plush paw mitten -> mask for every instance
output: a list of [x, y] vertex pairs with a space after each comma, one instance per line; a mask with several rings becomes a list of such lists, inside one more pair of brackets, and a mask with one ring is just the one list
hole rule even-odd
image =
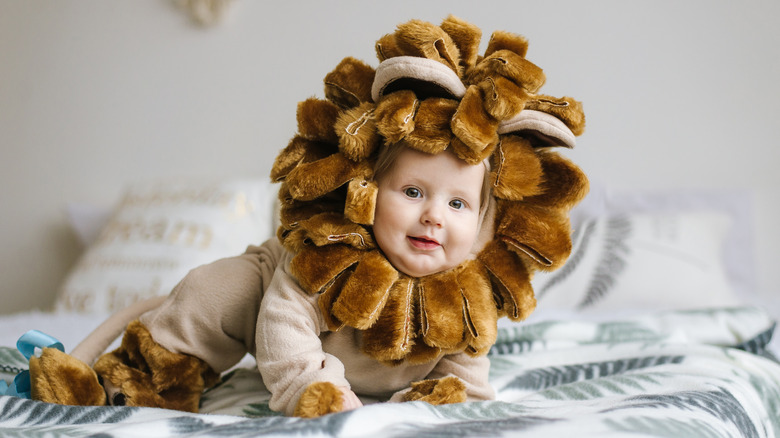
[[439, 379], [431, 379], [412, 383], [411, 390], [404, 395], [404, 401], [423, 401], [435, 405], [461, 403], [466, 401], [466, 388], [464, 383], [456, 377], [450, 376]]
[[343, 407], [343, 394], [336, 386], [329, 382], [316, 382], [311, 384], [305, 389], [298, 402], [295, 409], [294, 415], [298, 417], [309, 418], [313, 418], [332, 413], [340, 412]]

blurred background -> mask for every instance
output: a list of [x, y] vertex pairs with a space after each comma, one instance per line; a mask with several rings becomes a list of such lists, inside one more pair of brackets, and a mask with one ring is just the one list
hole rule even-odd
[[[750, 202], [749, 239], [756, 292], [777, 301], [780, 270], [776, 266], [780, 244], [780, 148], [775, 140], [780, 92], [780, 1], [666, 0], [447, 1], [313, 1], [265, 2], [249, 0], [198, 2], [163, 0], [0, 0], [0, 209], [0, 255], [2, 314], [50, 307], [60, 284], [83, 250], [67, 221], [67, 205], [74, 203], [111, 207], [128, 183], [172, 176], [207, 178], [267, 176], [277, 151], [285, 146], [296, 130], [294, 114], [297, 102], [311, 96], [322, 96], [322, 78], [346, 55], [377, 65], [373, 42], [413, 17], [439, 24], [450, 13], [478, 25], [483, 31], [482, 51], [494, 29], [520, 33], [530, 40], [527, 58], [544, 69], [548, 79], [541, 92], [555, 96], [571, 96], [585, 103], [587, 130], [569, 156], [587, 172], [595, 185], [617, 190], [716, 190], [739, 194]], [[192, 14], [210, 3], [218, 14]]]

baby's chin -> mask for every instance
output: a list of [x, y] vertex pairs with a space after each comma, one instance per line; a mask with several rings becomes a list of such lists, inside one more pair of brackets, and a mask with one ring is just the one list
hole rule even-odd
[[407, 266], [401, 263], [396, 264], [390, 259], [390, 263], [400, 272], [410, 277], [419, 278], [430, 276], [447, 271], [457, 266], [448, 264], [444, 265], [440, 264], [428, 267], [416, 265], [417, 266]]

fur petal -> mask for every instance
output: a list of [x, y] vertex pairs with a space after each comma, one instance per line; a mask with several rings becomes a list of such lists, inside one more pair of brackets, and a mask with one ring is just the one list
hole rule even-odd
[[504, 202], [499, 202], [499, 208], [503, 213], [496, 230], [496, 237], [506, 243], [511, 250], [521, 255], [525, 255], [531, 258], [539, 269], [551, 270], [556, 269], [564, 263], [571, 251], [571, 228], [568, 215], [561, 211], [544, 209], [536, 207], [526, 206], [521, 202]]
[[527, 197], [537, 195], [542, 191], [540, 186], [543, 176], [543, 167], [531, 144], [527, 140], [513, 136], [503, 136], [493, 157], [491, 176], [493, 183], [493, 192], [496, 197], [509, 200], [521, 200]]
[[281, 181], [297, 166], [302, 163], [307, 163], [321, 159], [338, 151], [337, 147], [334, 145], [307, 139], [300, 135], [296, 135], [291, 140], [286, 147], [276, 156], [270, 175], [272, 181], [277, 182]]
[[371, 235], [365, 227], [354, 223], [343, 216], [343, 214], [326, 212], [315, 215], [299, 223], [299, 226], [292, 230], [290, 236], [286, 238], [297, 240], [306, 245], [311, 245], [322, 246], [334, 243], [339, 243], [349, 245], [358, 249], [371, 249], [375, 247], [375, 243]]
[[446, 350], [456, 348], [462, 344], [465, 337], [464, 314], [464, 306], [463, 297], [458, 279], [459, 269], [456, 268], [443, 274], [428, 276], [419, 279], [421, 328], [421, 333], [426, 344]]
[[378, 39], [375, 45], [375, 50], [378, 60], [381, 62], [387, 59], [405, 55], [398, 46], [395, 34], [386, 34]]
[[494, 291], [498, 292], [497, 303], [502, 315], [508, 316], [512, 320], [518, 321], [527, 318], [535, 308], [536, 301], [530, 281], [531, 277], [526, 267], [518, 257], [507, 249], [503, 243], [493, 240], [479, 255], [479, 259], [490, 273], [494, 286]]
[[348, 184], [347, 196], [344, 209], [344, 216], [356, 224], [373, 225], [376, 202], [378, 193], [378, 184], [374, 181], [369, 181], [365, 179], [354, 179]]
[[339, 138], [339, 149], [346, 157], [355, 162], [365, 159], [374, 151], [380, 142], [380, 137], [377, 132], [374, 116], [374, 103], [366, 102], [357, 107], [348, 110], [342, 113], [337, 119], [334, 128]]
[[295, 136], [290, 141], [285, 149], [277, 155], [271, 169], [270, 176], [272, 181], [277, 182], [282, 181], [289, 173], [303, 158], [308, 148], [306, 144], [307, 140], [299, 136]]
[[398, 26], [395, 35], [395, 40], [397, 45], [402, 52], [407, 55], [422, 57], [438, 61], [451, 68], [457, 73], [460, 60], [460, 54], [458, 49], [451, 37], [438, 26], [421, 20], [411, 20]]
[[[289, 214], [291, 209], [286, 209], [282, 210], [282, 217], [286, 220], [291, 220], [291, 222], [286, 222], [278, 228], [277, 235], [284, 247], [290, 251], [296, 253], [308, 247], [313, 242], [308, 237], [305, 231], [299, 231], [300, 224], [310, 218], [323, 214], [329, 214], [335, 212], [319, 211], [319, 206], [311, 205], [311, 209], [307, 209], [309, 203], [300, 203], [302, 207], [291, 213], [297, 213], [301, 215], [298, 217]], [[358, 239], [351, 239], [356, 243], [360, 243]]]
[[356, 163], [340, 153], [336, 153], [320, 160], [299, 165], [288, 174], [286, 180], [290, 194], [296, 200], [310, 201], [315, 199], [335, 190], [353, 179], [371, 173], [366, 163]]
[[420, 341], [413, 343], [410, 351], [403, 360], [404, 362], [412, 365], [419, 364], [423, 364], [438, 359], [442, 354], [442, 349], [428, 345], [420, 340]]
[[554, 208], [567, 211], [583, 200], [589, 190], [589, 182], [587, 177], [581, 169], [566, 158], [559, 154], [552, 152], [543, 152], [538, 155], [543, 173], [543, 180], [540, 187], [540, 194], [525, 199], [526, 204]]
[[362, 255], [362, 251], [353, 248], [347, 245], [339, 244], [334, 244], [320, 247], [311, 246], [301, 251], [293, 257], [290, 268], [292, 273], [307, 292], [311, 294], [317, 293], [325, 289], [340, 273], [356, 263]]
[[458, 137], [454, 136], [451, 141], [450, 146], [452, 150], [459, 158], [472, 165], [477, 165], [492, 155], [497, 145], [492, 145], [483, 150], [479, 151], [473, 149], [467, 145]]
[[[484, 107], [482, 93], [478, 86], [472, 85], [467, 90], [451, 121], [451, 127], [453, 134], [459, 138], [472, 152], [469, 157], [473, 160], [477, 157], [485, 157], [486, 151], [491, 151], [499, 141], [496, 131], [499, 122], [487, 113]], [[473, 164], [475, 162], [466, 160]]]
[[498, 120], [506, 120], [511, 118], [523, 110], [526, 102], [530, 96], [523, 89], [508, 79], [501, 76], [487, 78], [478, 84], [483, 97], [483, 103], [487, 112], [494, 118]]
[[339, 294], [352, 272], [351, 270], [346, 270], [338, 275], [336, 279], [321, 293], [318, 299], [318, 306], [329, 330], [333, 331], [337, 331], [344, 327], [344, 323], [334, 316], [332, 310], [334, 303], [339, 296]]
[[323, 141], [330, 143], [337, 143], [338, 139], [333, 127], [340, 110], [335, 104], [329, 101], [315, 98], [310, 98], [299, 103], [297, 109], [298, 133], [305, 138], [312, 140]]
[[416, 291], [413, 279], [404, 276], [394, 283], [386, 303], [378, 319], [375, 324], [363, 332], [362, 351], [380, 362], [389, 362], [401, 360], [409, 354], [413, 345], [416, 328], [414, 325], [413, 312], [414, 298]]
[[493, 77], [502, 76], [510, 80], [528, 93], [536, 93], [546, 80], [546, 77], [541, 68], [530, 62], [520, 55], [509, 50], [498, 50], [480, 61], [470, 72], [467, 79], [469, 83], [476, 84], [481, 82], [489, 77]]
[[585, 131], [585, 117], [581, 102], [569, 97], [556, 98], [544, 95], [538, 95], [526, 102], [526, 108], [545, 112], [552, 115], [563, 121], [576, 137], [580, 135]]
[[486, 57], [491, 55], [497, 51], [502, 50], [507, 50], [515, 53], [522, 57], [525, 57], [528, 49], [528, 41], [524, 36], [505, 31], [496, 31], [492, 33], [485, 52]]
[[377, 251], [371, 251], [364, 256], [357, 265], [354, 271], [344, 285], [332, 308], [333, 315], [345, 324], [360, 330], [365, 330], [374, 324], [379, 317], [387, 301], [391, 288], [398, 277], [398, 273], [385, 257]]
[[414, 130], [404, 138], [409, 146], [426, 153], [436, 154], [444, 150], [449, 146], [452, 136], [448, 127], [457, 108], [457, 101], [443, 98], [429, 98], [420, 102], [420, 104], [415, 116], [414, 125]]
[[460, 53], [460, 66], [462, 71], [468, 70], [476, 64], [478, 57], [478, 53], [481, 36], [481, 31], [478, 27], [459, 18], [453, 15], [449, 15], [440, 26], [452, 39], [454, 43], [458, 48]]
[[494, 300], [489, 275], [482, 263], [476, 260], [471, 260], [459, 274], [458, 282], [462, 296], [467, 339], [470, 348], [465, 351], [475, 356], [486, 355], [490, 348], [495, 342], [497, 334], [497, 320], [498, 316], [496, 304]]
[[377, 129], [378, 131], [386, 140], [390, 144], [398, 142], [415, 129], [415, 122], [414, 118], [418, 109], [420, 103], [413, 91], [409, 90], [401, 90], [388, 95], [380, 101], [375, 112]]
[[371, 101], [371, 83], [373, 82], [375, 71], [371, 66], [359, 60], [352, 57], [346, 57], [338, 64], [336, 68], [325, 76], [324, 81], [325, 88], [324, 92], [326, 97], [337, 105], [342, 108], [350, 108], [358, 106], [362, 102], [367, 102]]

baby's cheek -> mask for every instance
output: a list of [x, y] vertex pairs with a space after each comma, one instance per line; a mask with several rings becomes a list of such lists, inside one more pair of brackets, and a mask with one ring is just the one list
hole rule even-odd
[[454, 240], [455, 245], [450, 245], [451, 256], [458, 257], [462, 259], [466, 258], [474, 245], [476, 239], [477, 233], [470, 229], [465, 229], [455, 233]]
[[476, 246], [480, 237], [479, 222], [478, 217], [465, 224], [461, 229], [454, 233], [460, 242], [461, 250], [463, 252], [462, 257], [465, 259], [473, 250], [477, 250]]

